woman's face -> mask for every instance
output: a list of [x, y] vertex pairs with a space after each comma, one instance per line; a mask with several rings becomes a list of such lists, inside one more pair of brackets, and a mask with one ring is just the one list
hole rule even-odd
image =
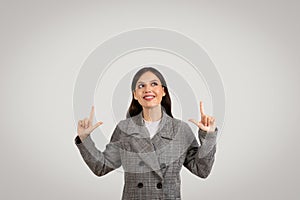
[[156, 75], [149, 71], [142, 74], [142, 76], [138, 79], [134, 92], [134, 97], [139, 103], [143, 108], [152, 108], [156, 106], [160, 105], [163, 96], [165, 96], [164, 88], [161, 84], [160, 80], [159, 79]]

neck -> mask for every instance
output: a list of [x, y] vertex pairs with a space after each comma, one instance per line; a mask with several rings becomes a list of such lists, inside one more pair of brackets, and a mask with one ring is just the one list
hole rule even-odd
[[162, 118], [161, 105], [151, 108], [143, 108], [143, 116], [144, 120], [149, 121], [157, 121]]

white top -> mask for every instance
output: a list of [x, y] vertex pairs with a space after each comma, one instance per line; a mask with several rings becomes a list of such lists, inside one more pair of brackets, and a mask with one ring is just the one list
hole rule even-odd
[[161, 119], [157, 121], [147, 121], [143, 119], [145, 123], [146, 129], [147, 127], [149, 134], [150, 132], [150, 138], [152, 138], [156, 133], [159, 127], [159, 122], [160, 124]]

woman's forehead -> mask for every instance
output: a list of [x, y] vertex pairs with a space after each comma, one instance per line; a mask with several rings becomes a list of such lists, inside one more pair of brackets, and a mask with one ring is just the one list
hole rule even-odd
[[150, 82], [155, 80], [160, 82], [159, 78], [153, 73], [149, 71], [148, 71], [143, 74], [141, 76], [138, 80], [137, 82]]

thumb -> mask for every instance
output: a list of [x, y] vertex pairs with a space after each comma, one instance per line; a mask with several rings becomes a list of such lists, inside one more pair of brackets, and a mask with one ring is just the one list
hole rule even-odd
[[194, 119], [189, 119], [189, 121], [193, 123], [197, 126], [199, 125], [198, 121], [197, 121]]
[[204, 132], [207, 128], [201, 123], [199, 123], [198, 127], [202, 130], [204, 130]]
[[204, 125], [200, 122], [198, 122], [194, 119], [189, 119], [189, 121], [191, 121], [193, 123], [199, 128], [203, 130], [205, 130], [206, 129]]
[[92, 126], [92, 130], [90, 131], [93, 131], [98, 127], [104, 123], [100, 121], [98, 122], [94, 125]]

